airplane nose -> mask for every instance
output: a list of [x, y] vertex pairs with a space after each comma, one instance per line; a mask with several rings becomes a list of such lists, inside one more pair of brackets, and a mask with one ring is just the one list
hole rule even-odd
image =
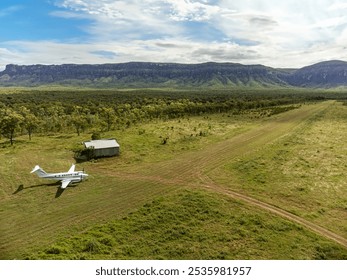
[[80, 175], [80, 180], [82, 181], [86, 179], [87, 176], [88, 178], [88, 174], [84, 174], [84, 173]]

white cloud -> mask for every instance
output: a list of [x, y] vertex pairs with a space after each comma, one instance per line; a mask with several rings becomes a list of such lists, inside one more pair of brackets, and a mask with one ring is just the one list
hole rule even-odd
[[337, 1], [337, 2], [332, 1], [335, 2], [330, 5], [332, 6], [329, 6], [328, 10], [332, 11], [343, 10], [347, 9], [347, 3], [345, 2], [341, 2]]
[[[46, 41], [36, 42], [14, 42], [1, 45], [12, 55], [13, 60], [23, 64], [42, 63], [96, 63], [138, 61], [155, 61], [185, 63], [193, 63], [209, 61], [234, 62], [249, 64], [262, 64], [278, 67], [298, 67], [323, 60], [334, 59], [347, 60], [345, 46], [347, 42], [347, 18], [345, 14], [347, 6], [342, 0], [290, 0], [286, 1], [270, 0], [97, 0], [60, 0], [58, 4], [59, 10], [51, 13], [52, 16], [64, 18], [89, 19], [83, 28], [90, 35], [86, 41], [77, 43], [51, 42]], [[206, 36], [203, 32], [216, 32], [213, 36]], [[0, 63], [5, 63], [3, 58]]]
[[178, 21], [206, 21], [217, 15], [220, 10], [219, 6], [208, 4], [208, 1], [181, 0], [166, 0], [171, 6], [171, 19]]
[[61, 11], [54, 11], [50, 13], [50, 16], [59, 17], [69, 19], [86, 19], [90, 18], [89, 16], [81, 14], [77, 12]]
[[[192, 63], [196, 63], [210, 61], [217, 61], [221, 62], [228, 61], [238, 61], [241, 59], [250, 59], [257, 55], [252, 49], [246, 50], [235, 44], [229, 43], [212, 43], [207, 46], [203, 44], [189, 41], [183, 38], [179, 39], [171, 39], [163, 40], [159, 39], [149, 40], [134, 40], [130, 42], [114, 42], [86, 44], [70, 44], [46, 41], [36, 42], [19, 41], [6, 43], [6, 47], [9, 49], [17, 48], [18, 54], [13, 56], [19, 64], [41, 64], [86, 63], [101, 63], [137, 61], [169, 62]], [[25, 49], [25, 54], [20, 51]]]
[[0, 70], [3, 70], [7, 64], [10, 64], [14, 62], [14, 61], [18, 63], [19, 62], [21, 61], [21, 54], [9, 49], [5, 48], [0, 48]]
[[330, 41], [340, 36], [340, 26], [347, 23], [346, 17], [336, 7], [341, 7], [343, 3], [332, 0], [290, 0], [286, 1], [270, 0], [191, 0], [120, 0], [116, 1], [104, 0], [95, 1], [87, 0], [63, 0], [62, 5], [67, 8], [94, 16], [95, 24], [89, 27], [89, 31], [97, 37], [110, 39], [124, 37], [132, 40], [137, 39], [141, 40], [157, 38], [168, 38], [177, 39], [189, 35], [189, 21], [204, 22], [225, 35], [220, 41], [227, 39], [235, 44], [244, 45], [246, 49], [250, 44], [256, 44], [266, 46], [270, 49], [274, 48], [285, 51], [289, 50], [298, 51], [326, 41]]
[[96, 1], [88, 0], [65, 0], [61, 2], [60, 6], [75, 12], [84, 14], [95, 22], [88, 27], [88, 31], [96, 38], [103, 39], [114, 39], [143, 37], [171, 35], [175, 34], [178, 27], [173, 26], [168, 18], [167, 10], [168, 4], [166, 1], [154, 0], [120, 0], [116, 1], [106, 0], [100, 0]]

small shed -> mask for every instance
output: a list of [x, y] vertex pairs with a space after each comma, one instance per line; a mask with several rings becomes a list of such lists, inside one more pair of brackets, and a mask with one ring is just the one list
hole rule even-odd
[[120, 153], [120, 146], [115, 139], [111, 138], [113, 139], [109, 139], [93, 140], [84, 142], [85, 149], [86, 148], [92, 148], [94, 153], [94, 157], [96, 158], [101, 157], [105, 157], [118, 156]]

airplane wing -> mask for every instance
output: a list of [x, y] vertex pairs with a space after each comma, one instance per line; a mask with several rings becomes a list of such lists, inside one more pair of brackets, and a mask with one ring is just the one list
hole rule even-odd
[[73, 173], [75, 170], [75, 166], [73, 163], [68, 172], [69, 173]]
[[62, 182], [61, 189], [65, 189], [69, 184], [71, 181], [72, 180], [63, 180]]

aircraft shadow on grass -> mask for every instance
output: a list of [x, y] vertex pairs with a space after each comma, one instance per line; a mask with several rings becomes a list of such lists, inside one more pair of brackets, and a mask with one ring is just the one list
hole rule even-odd
[[[53, 182], [55, 183], [51, 183], [39, 184], [26, 187], [22, 184], [18, 186], [17, 190], [14, 193], [13, 191], [13, 195], [17, 194], [22, 191], [26, 189], [37, 188], [37, 187], [41, 187], [58, 186], [57, 191], [55, 195], [55, 199], [56, 198], [60, 197], [65, 190], [65, 189], [60, 188], [61, 183], [59, 182]], [[72, 187], [74, 187], [74, 185], [69, 186]]]

